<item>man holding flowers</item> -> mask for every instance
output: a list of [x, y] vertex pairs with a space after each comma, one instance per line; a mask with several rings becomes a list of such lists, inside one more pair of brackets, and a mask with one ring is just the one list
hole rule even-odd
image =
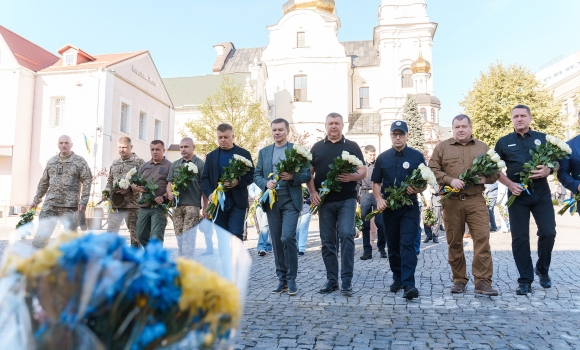
[[408, 128], [406, 122], [398, 120], [392, 123], [390, 130], [390, 134], [392, 142], [392, 148], [382, 153], [377, 157], [374, 170], [371, 179], [373, 183], [373, 192], [377, 205], [378, 210], [382, 211], [383, 224], [387, 242], [388, 256], [390, 267], [393, 273], [393, 282], [390, 287], [390, 291], [395, 293], [404, 288], [403, 297], [409, 300], [419, 297], [419, 292], [415, 285], [415, 271], [417, 263], [417, 256], [414, 246], [420, 221], [421, 214], [416, 195], [425, 189], [412, 186], [406, 188], [406, 195], [410, 201], [410, 205], [403, 205], [390, 208], [387, 201], [391, 193], [383, 190], [400, 186], [417, 169], [421, 166], [425, 167], [425, 159], [421, 152], [407, 146]]
[[[153, 140], [150, 144], [150, 151], [152, 159], [142, 165], [138, 172], [138, 176], [142, 177], [145, 182], [145, 186], [139, 186], [133, 182], [131, 191], [143, 194], [151, 193], [150, 199], [140, 205], [137, 223], [137, 235], [142, 246], [146, 247], [150, 239], [155, 238], [163, 243], [165, 230], [167, 223], [166, 211], [160, 205], [168, 201], [168, 194], [166, 190], [167, 184], [167, 177], [172, 163], [164, 157], [165, 150], [163, 141], [159, 140]], [[143, 197], [139, 202], [143, 202]]]
[[[492, 296], [498, 295], [498, 291], [492, 288], [493, 264], [489, 241], [490, 232], [489, 227], [489, 213], [483, 193], [486, 183], [491, 184], [497, 180], [501, 159], [492, 150], [488, 155], [489, 148], [485, 143], [472, 138], [472, 127], [470, 118], [465, 115], [458, 115], [452, 120], [453, 137], [438, 144], [435, 148], [428, 165], [433, 171], [441, 188], [447, 191], [447, 200], [441, 200], [448, 245], [448, 257], [452, 272], [454, 285], [450, 288], [451, 293], [463, 293], [469, 280], [466, 271], [466, 261], [463, 248], [464, 225], [468, 225], [473, 241], [474, 249], [472, 271], [475, 281], [474, 293]], [[474, 161], [482, 167], [474, 171]]]
[[253, 180], [265, 195], [262, 205], [267, 216], [274, 254], [276, 273], [280, 284], [270, 293], [279, 294], [287, 290], [289, 295], [295, 295], [298, 290], [296, 283], [298, 260], [298, 251], [296, 237], [296, 232], [303, 201], [302, 192], [302, 184], [311, 180], [310, 167], [311, 155], [305, 148], [288, 142], [289, 124], [285, 119], [276, 119], [271, 122], [271, 129], [274, 143], [260, 150]]
[[[312, 156], [312, 164], [310, 171], [312, 178], [308, 183], [312, 205], [319, 213], [319, 221], [323, 260], [327, 271], [327, 283], [320, 289], [319, 293], [330, 293], [338, 289], [338, 260], [336, 248], [337, 232], [340, 239], [341, 259], [341, 291], [346, 294], [352, 293], [352, 281], [354, 265], [354, 256], [355, 214], [357, 202], [357, 182], [365, 178], [367, 169], [362, 161], [363, 155], [357, 143], [346, 139], [342, 133], [344, 126], [343, 117], [337, 113], [330, 113], [326, 118], [325, 128], [327, 136], [322, 140], [314, 144], [311, 150]], [[327, 176], [335, 172], [337, 159], [353, 171], [339, 173], [335, 179]], [[335, 190], [327, 191], [329, 182]]]
[[[213, 200], [212, 194], [217, 194], [217, 188], [222, 189], [220, 193], [223, 194], [223, 199], [220, 199], [215, 210], [211, 215], [217, 225], [223, 228], [242, 240], [243, 240], [245, 213], [249, 206], [248, 199], [248, 191], [247, 187], [253, 182], [254, 168], [250, 152], [234, 144], [234, 134], [232, 126], [228, 124], [220, 124], [216, 130], [219, 147], [207, 154], [205, 164], [202, 175], [202, 190], [210, 202], [208, 208], [212, 206]], [[231, 164], [231, 160], [241, 160], [246, 166], [247, 171], [241, 176], [239, 176], [232, 180], [227, 180], [221, 183], [220, 179], [224, 174], [224, 170]], [[208, 213], [204, 210], [204, 217], [209, 217]], [[211, 247], [208, 247], [208, 253], [211, 253]]]
[[181, 257], [183, 254], [183, 243], [189, 244], [191, 249], [195, 250], [195, 237], [192, 238], [192, 242], [183, 242], [183, 233], [189, 230], [201, 221], [202, 198], [203, 196], [203, 210], [206, 209], [208, 200], [201, 190], [201, 177], [204, 167], [205, 162], [195, 155], [195, 143], [190, 137], [181, 139], [180, 146], [180, 151], [182, 158], [175, 161], [171, 165], [167, 179], [167, 191], [169, 200], [173, 201], [175, 207], [172, 214], [174, 227], [178, 245], [178, 252]]
[[109, 174], [106, 187], [103, 192], [109, 193], [109, 196], [103, 195], [103, 201], [110, 200], [113, 194], [112, 190], [125, 197], [123, 203], [112, 212], [110, 212], [108, 217], [107, 232], [113, 233], [117, 234], [124, 219], [130, 234], [131, 246], [138, 248], [141, 246], [137, 234], [136, 228], [139, 209], [138, 201], [141, 194], [132, 191], [131, 187], [114, 189], [121, 180], [126, 179], [127, 175], [132, 171], [137, 171], [144, 164], [144, 160], [140, 158], [132, 151], [133, 146], [130, 137], [120, 137], [118, 143], [118, 152], [120, 156], [118, 159], [114, 160], [110, 168]]
[[[558, 178], [562, 184], [569, 190], [570, 190], [574, 198], [568, 199], [569, 204], [565, 205], [564, 208], [569, 209], [565, 207], [574, 208], [569, 212], [574, 213], [574, 209], [578, 213], [577, 209], [578, 205], [577, 200], [580, 193], [580, 134], [566, 142], [572, 150], [572, 152], [569, 159], [565, 158], [560, 160], [560, 167], [558, 171]], [[578, 114], [578, 123], [580, 126], [580, 111]]]
[[525, 295], [532, 293], [531, 284], [534, 280], [534, 268], [532, 264], [530, 248], [530, 234], [529, 230], [530, 212], [534, 217], [537, 227], [538, 242], [537, 246], [538, 258], [535, 268], [535, 272], [539, 277], [541, 286], [545, 288], [551, 288], [551, 280], [548, 274], [556, 233], [555, 215], [548, 183], [547, 177], [554, 172], [554, 168], [544, 164], [539, 165], [529, 172], [530, 186], [525, 187], [521, 185], [521, 177], [525, 164], [533, 159], [530, 151], [547, 142], [546, 134], [531, 129], [532, 116], [529, 107], [525, 105], [517, 105], [512, 110], [511, 116], [514, 132], [499, 139], [494, 150], [504, 159], [507, 166], [506, 174], [500, 173], [500, 181], [508, 188], [512, 204], [508, 201], [508, 210], [510, 221], [512, 240], [512, 249], [519, 276], [516, 294]]

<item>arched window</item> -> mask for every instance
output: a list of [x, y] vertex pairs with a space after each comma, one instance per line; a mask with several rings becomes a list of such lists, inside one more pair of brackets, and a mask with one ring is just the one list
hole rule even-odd
[[436, 113], [434, 108], [431, 109], [431, 114], [430, 119], [431, 117], [430, 121], [432, 122], [435, 122], [436, 118], [435, 120], [435, 113]]
[[427, 119], [427, 115], [426, 110], [425, 108], [421, 108], [420, 111], [420, 113], [422, 117], [422, 119], [426, 121]]
[[401, 80], [402, 88], [411, 88], [413, 87], [412, 72], [411, 70], [407, 68], [402, 71]]

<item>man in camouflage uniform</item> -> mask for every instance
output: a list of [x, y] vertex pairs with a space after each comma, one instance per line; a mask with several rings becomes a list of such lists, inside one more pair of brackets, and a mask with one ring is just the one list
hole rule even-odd
[[[140, 193], [133, 192], [130, 187], [125, 190], [116, 191], [124, 196], [124, 203], [118, 207], [114, 207], [114, 212], [109, 213], [108, 219], [107, 232], [118, 233], [121, 225], [124, 219], [130, 233], [131, 245], [137, 248], [141, 246], [137, 236], [136, 225], [139, 209], [138, 202], [140, 198]], [[129, 171], [134, 168], [138, 171], [144, 163], [143, 159], [139, 158], [136, 154], [131, 152], [133, 147], [130, 137], [121, 137], [118, 142], [118, 150], [120, 157], [113, 162], [111, 166], [105, 190], [109, 191], [111, 197], [113, 195], [112, 190], [115, 183], [124, 178]]]
[[[208, 200], [201, 190], [201, 174], [203, 173], [204, 161], [194, 155], [195, 145], [191, 138], [183, 138], [180, 143], [180, 150], [182, 158], [172, 163], [167, 180], [167, 192], [170, 200], [177, 202], [177, 206], [173, 211], [173, 223], [178, 245], [178, 252], [181, 257], [185, 254], [183, 252], [184, 242], [187, 247], [187, 251], [185, 255], [189, 256], [194, 252], [196, 235], [192, 234], [184, 238], [183, 233], [189, 230], [200, 222], [202, 216], [200, 212], [203, 196], [203, 210], [207, 209]], [[171, 187], [177, 174], [177, 170], [190, 162], [194, 164], [198, 170], [193, 179], [184, 190], [179, 190], [179, 196], [175, 200]]]
[[[76, 230], [78, 223], [74, 215], [77, 211], [84, 212], [89, 200], [92, 176], [89, 166], [84, 158], [71, 151], [73, 144], [70, 136], [64, 135], [58, 139], [59, 154], [52, 157], [48, 162], [40, 181], [31, 207], [36, 207], [41, 202], [43, 197], [47, 195], [39, 216], [40, 220], [51, 218], [60, 218], [67, 231]], [[39, 228], [32, 242], [35, 247], [42, 247], [46, 245], [56, 226], [56, 220], [45, 220]]]

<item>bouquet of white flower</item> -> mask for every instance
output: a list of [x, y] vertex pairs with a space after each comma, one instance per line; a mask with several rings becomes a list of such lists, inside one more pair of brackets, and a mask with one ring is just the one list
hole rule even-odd
[[358, 167], [363, 165], [362, 161], [355, 156], [346, 151], [343, 151], [341, 156], [335, 158], [333, 164], [329, 164], [330, 172], [328, 172], [326, 180], [323, 181], [319, 190], [320, 202], [318, 205], [311, 205], [310, 210], [312, 214], [316, 213], [323, 202], [327, 194], [331, 191], [340, 191], [342, 188], [338, 179], [338, 175], [342, 173], [356, 173]]
[[218, 204], [223, 210], [225, 203], [225, 193], [228, 189], [224, 186], [224, 182], [232, 183], [235, 180], [246, 175], [253, 166], [252, 162], [246, 158], [235, 153], [233, 157], [229, 162], [229, 166], [224, 167], [224, 173], [219, 179], [217, 187], [209, 198], [209, 203], [206, 209], [206, 213], [208, 214], [210, 219], [214, 217], [218, 209]]
[[195, 176], [198, 172], [198, 168], [193, 162], [189, 162], [184, 165], [177, 168], [173, 178], [173, 181], [171, 185], [172, 193], [175, 197], [174, 199], [175, 207], [177, 207], [179, 200], [180, 191], [185, 190], [193, 180]]
[[[519, 185], [523, 187], [526, 192], [530, 194], [529, 190], [533, 185], [533, 180], [529, 178], [532, 175], [531, 170], [537, 170], [537, 166], [542, 165], [552, 168], [556, 166], [555, 162], [560, 159], [568, 158], [572, 151], [567, 143], [551, 135], [546, 135], [546, 139], [548, 142], [537, 146], [535, 150], [530, 150], [533, 159], [523, 164], [522, 171], [514, 175], [520, 175], [520, 181]], [[510, 207], [518, 196], [512, 194], [507, 202], [507, 206]]]

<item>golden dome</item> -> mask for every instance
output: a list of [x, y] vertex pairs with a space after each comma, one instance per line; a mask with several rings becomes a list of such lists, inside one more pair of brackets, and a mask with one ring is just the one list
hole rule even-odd
[[334, 0], [288, 0], [283, 6], [283, 13], [286, 14], [290, 12], [295, 10], [304, 9], [319, 10], [328, 12], [334, 14], [336, 4]]
[[410, 68], [413, 73], [413, 74], [420, 73], [430, 73], [431, 69], [431, 63], [426, 60], [422, 57], [422, 53], [420, 51], [419, 56], [419, 58], [411, 64], [411, 68]]

